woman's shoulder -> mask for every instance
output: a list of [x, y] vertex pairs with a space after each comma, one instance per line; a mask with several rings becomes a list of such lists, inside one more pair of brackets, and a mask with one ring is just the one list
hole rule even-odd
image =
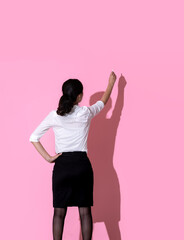
[[89, 108], [86, 106], [80, 106], [76, 107], [76, 112], [77, 116], [88, 115], [89, 115]]
[[[64, 119], [70, 117], [68, 118], [73, 117], [77, 117], [85, 115], [89, 115], [89, 110], [87, 106], [77, 106], [75, 105], [73, 109], [68, 113], [64, 115], [64, 117]], [[57, 109], [54, 109], [50, 111], [49, 114], [52, 118], [58, 118], [63, 117], [63, 116], [58, 115], [57, 113]]]
[[52, 109], [54, 110], [50, 110], [49, 115], [49, 116], [54, 117], [58, 115], [56, 111], [58, 110], [56, 109]]
[[56, 111], [58, 110], [54, 109], [49, 112], [51, 113], [49, 114], [54, 115], [58, 113]]
[[[104, 104], [101, 100], [97, 100], [95, 103], [90, 106], [85, 105], [81, 106], [77, 105], [74, 105], [70, 113], [65, 115], [65, 117], [68, 116], [74, 115], [79, 117], [82, 116], [88, 117], [95, 115], [99, 112], [104, 108]], [[53, 117], [57, 116], [61, 116], [57, 114], [57, 109], [52, 109], [49, 113], [49, 115]]]
[[86, 106], [81, 106], [81, 107], [84, 111], [88, 111], [91, 107], [95, 106], [99, 106], [103, 108], [104, 106], [104, 105], [103, 101], [99, 100], [96, 101], [96, 102], [89, 106], [84, 105]]

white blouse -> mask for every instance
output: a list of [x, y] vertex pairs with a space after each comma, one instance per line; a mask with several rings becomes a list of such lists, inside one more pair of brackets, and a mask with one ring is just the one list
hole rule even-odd
[[43, 135], [50, 129], [48, 128], [53, 128], [54, 133], [55, 137], [55, 152], [58, 153], [72, 151], [87, 151], [87, 141], [88, 135], [91, 119], [97, 115], [104, 107], [104, 103], [100, 100], [94, 104], [88, 107], [86, 106], [82, 106], [74, 105], [70, 113], [66, 114], [65, 116], [61, 116], [56, 113], [56, 110], [52, 110], [42, 121], [33, 132], [30, 136], [29, 141], [32, 142], [38, 142]]

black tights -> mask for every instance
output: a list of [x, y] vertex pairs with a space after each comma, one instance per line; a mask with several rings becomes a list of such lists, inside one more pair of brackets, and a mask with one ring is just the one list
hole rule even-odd
[[[91, 207], [78, 207], [79, 211], [81, 225], [82, 233], [83, 240], [91, 240], [92, 236], [93, 225], [92, 220]], [[53, 223], [53, 240], [62, 240], [62, 236], [63, 232], [65, 218], [67, 211], [67, 207], [63, 208], [54, 208]]]

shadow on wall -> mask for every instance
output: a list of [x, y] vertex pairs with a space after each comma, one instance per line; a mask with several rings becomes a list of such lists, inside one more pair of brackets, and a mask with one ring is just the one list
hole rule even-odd
[[[111, 118], [106, 117], [108, 112], [112, 106], [112, 99], [110, 98], [102, 111], [97, 116], [92, 119], [88, 137], [88, 155], [92, 165], [94, 173], [94, 205], [92, 208], [93, 223], [104, 222], [110, 240], [121, 240], [121, 235], [119, 226], [120, 216], [120, 187], [118, 178], [115, 170], [113, 164], [113, 158], [115, 145], [116, 135], [124, 102], [124, 90], [126, 83], [125, 79], [122, 75], [119, 79], [118, 88], [118, 94], [114, 109]], [[90, 105], [94, 104], [97, 101], [101, 98], [104, 92], [97, 92], [91, 96], [90, 101]], [[80, 240], [81, 238], [81, 232], [80, 234]]]

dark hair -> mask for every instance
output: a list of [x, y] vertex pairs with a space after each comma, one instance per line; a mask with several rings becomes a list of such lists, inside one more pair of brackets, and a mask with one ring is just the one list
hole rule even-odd
[[65, 114], [70, 112], [73, 107], [78, 95], [82, 93], [83, 93], [83, 86], [81, 82], [77, 79], [69, 79], [65, 81], [62, 86], [62, 90], [63, 94], [60, 99], [59, 102], [58, 106], [57, 111], [56, 111], [58, 115], [64, 116]]

